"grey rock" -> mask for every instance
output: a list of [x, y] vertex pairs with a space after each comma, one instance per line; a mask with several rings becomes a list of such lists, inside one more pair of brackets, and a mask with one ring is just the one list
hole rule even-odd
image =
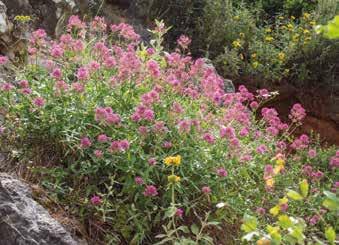
[[3, 245], [74, 245], [78, 244], [66, 230], [55, 220], [50, 216], [46, 209], [33, 200], [30, 188], [21, 181], [5, 173], [0, 173], [0, 244]]

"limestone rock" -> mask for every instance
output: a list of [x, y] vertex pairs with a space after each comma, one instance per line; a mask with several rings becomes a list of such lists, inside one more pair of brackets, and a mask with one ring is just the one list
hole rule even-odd
[[0, 173], [0, 244], [3, 245], [74, 245], [79, 244], [72, 237], [57, 221], [53, 219], [45, 209], [32, 199], [30, 188], [25, 184], [19, 180], [14, 178], [8, 174]]

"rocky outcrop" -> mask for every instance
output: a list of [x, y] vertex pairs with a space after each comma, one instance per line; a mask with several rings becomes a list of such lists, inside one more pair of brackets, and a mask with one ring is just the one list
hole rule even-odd
[[79, 244], [71, 236], [57, 221], [53, 219], [45, 209], [32, 199], [30, 188], [25, 184], [7, 174], [0, 173], [0, 244], [3, 245], [74, 245]]

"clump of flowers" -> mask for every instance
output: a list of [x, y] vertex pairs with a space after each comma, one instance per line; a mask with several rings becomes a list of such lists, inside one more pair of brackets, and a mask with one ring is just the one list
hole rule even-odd
[[[288, 121], [281, 120], [277, 110], [264, 106], [266, 102], [278, 94], [262, 89], [254, 93], [244, 86], [231, 93], [225, 90], [224, 80], [202, 59], [195, 60], [186, 53], [191, 40], [183, 35], [178, 41], [179, 48], [169, 53], [163, 52], [162, 41], [167, 29], [162, 22], [157, 22], [157, 27], [152, 32], [154, 38], [147, 47], [141, 43], [140, 37], [129, 24], [112, 25], [108, 28], [103, 19], [98, 17], [88, 24], [76, 16], [72, 16], [67, 26], [67, 32], [57, 40], [50, 41], [42, 29], [33, 32], [29, 44], [29, 64], [16, 75], [16, 81], [5, 81], [0, 84], [1, 144], [16, 160], [21, 153], [24, 159], [33, 159], [25, 169], [42, 178], [48, 193], [86, 225], [90, 224], [103, 242], [114, 237], [114, 245], [122, 241], [151, 244], [161, 241], [176, 243], [183, 240], [199, 244], [203, 240], [216, 244], [224, 243], [210, 232], [213, 226], [227, 227], [229, 220], [242, 219], [244, 213], [250, 210], [259, 213], [262, 219], [271, 220], [267, 214], [286, 220], [285, 215], [303, 214], [311, 219], [312, 229], [303, 229], [305, 236], [309, 234], [311, 242], [323, 219], [333, 223], [334, 217], [328, 212], [321, 214], [319, 221], [316, 211], [321, 204], [318, 197], [325, 187], [337, 190], [336, 177], [339, 153], [332, 148], [323, 149], [308, 135], [304, 134], [297, 137], [293, 134], [307, 114], [300, 104], [293, 105]], [[286, 189], [298, 182], [300, 176], [304, 176], [311, 190], [304, 196], [305, 188], [296, 193], [289, 191], [284, 195]], [[269, 236], [265, 232], [265, 239], [271, 241], [279, 229], [271, 227]], [[292, 199], [308, 200], [304, 205], [296, 205]], [[5, 65], [8, 59], [2, 55], [0, 64]], [[244, 40], [240, 40], [241, 45], [235, 44], [240, 51]], [[331, 201], [326, 201], [326, 208], [330, 207]], [[327, 193], [332, 201], [334, 193]], [[163, 234], [158, 234], [159, 228], [163, 228]], [[280, 55], [281, 63], [286, 56]], [[259, 111], [262, 117], [254, 116]]]

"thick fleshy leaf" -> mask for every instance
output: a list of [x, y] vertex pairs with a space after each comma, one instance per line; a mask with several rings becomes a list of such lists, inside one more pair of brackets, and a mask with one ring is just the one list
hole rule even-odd
[[243, 224], [241, 226], [241, 230], [242, 230], [247, 233], [250, 232], [252, 232], [256, 230], [257, 228], [257, 218], [249, 215], [247, 214], [245, 214], [243, 220]]
[[298, 201], [303, 199], [303, 196], [297, 192], [293, 190], [289, 190], [287, 194], [287, 196], [293, 200], [297, 200]]
[[326, 228], [325, 231], [325, 236], [327, 240], [328, 240], [330, 244], [334, 244], [334, 242], [336, 237], [336, 233], [332, 226], [330, 226]]
[[301, 181], [299, 185], [302, 196], [305, 198], [307, 197], [309, 190], [309, 185], [307, 180], [305, 179], [302, 181]]

